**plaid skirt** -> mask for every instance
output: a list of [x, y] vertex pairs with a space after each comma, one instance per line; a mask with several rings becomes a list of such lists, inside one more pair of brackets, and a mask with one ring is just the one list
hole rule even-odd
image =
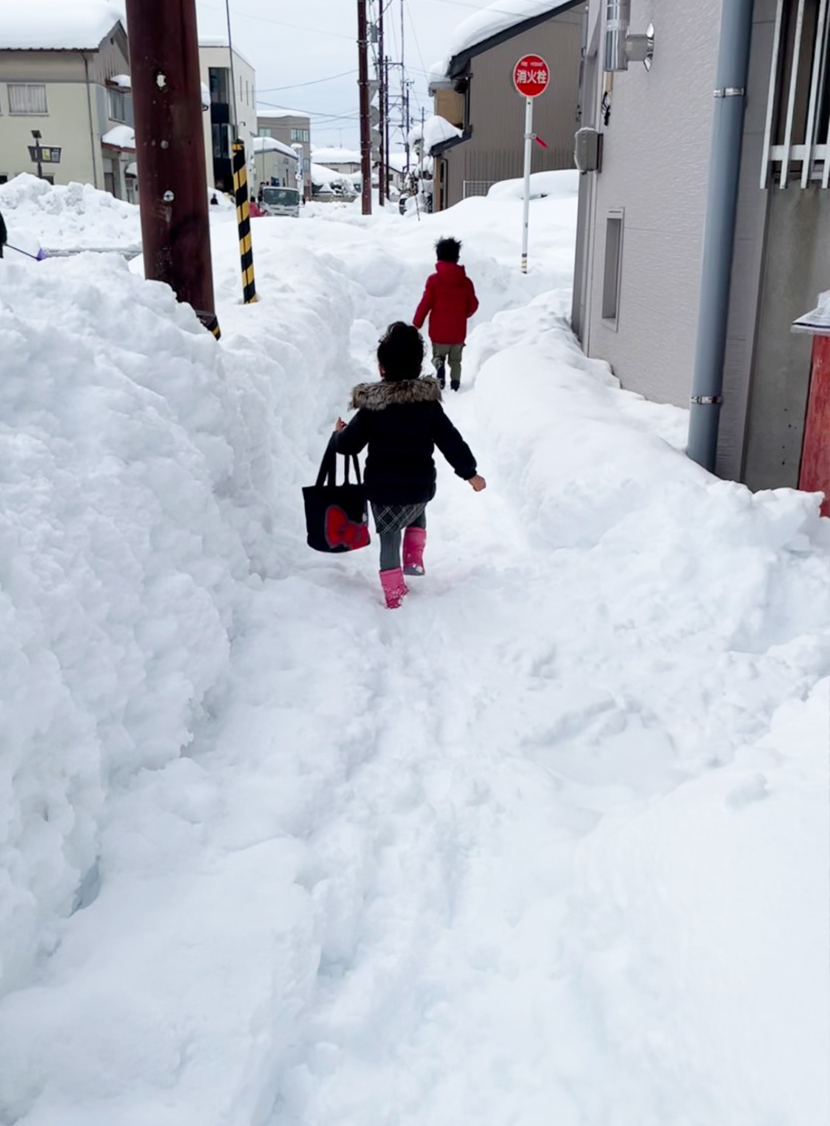
[[410, 525], [424, 513], [426, 507], [426, 503], [408, 505], [385, 505], [372, 503], [372, 509], [375, 521], [377, 535], [390, 534], [399, 532]]

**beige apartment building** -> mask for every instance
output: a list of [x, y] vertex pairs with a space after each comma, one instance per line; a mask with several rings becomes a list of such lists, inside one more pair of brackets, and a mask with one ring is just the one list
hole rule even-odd
[[37, 174], [37, 162], [31, 148], [42, 146], [42, 176], [55, 184], [87, 183], [125, 199], [133, 199], [135, 179], [127, 173], [135, 161], [134, 146], [129, 148], [133, 122], [127, 37], [120, 20], [112, 24], [111, 8], [84, 9], [76, 15], [69, 5], [61, 21], [38, 19], [34, 13], [0, 25], [0, 184], [21, 173]]

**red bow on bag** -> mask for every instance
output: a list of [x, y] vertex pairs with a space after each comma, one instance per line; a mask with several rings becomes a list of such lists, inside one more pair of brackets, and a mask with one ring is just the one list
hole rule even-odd
[[325, 523], [325, 531], [326, 539], [330, 547], [345, 545], [350, 550], [361, 548], [368, 545], [370, 541], [368, 526], [364, 523], [357, 523], [349, 519], [343, 509], [337, 506], [331, 506], [326, 510]]

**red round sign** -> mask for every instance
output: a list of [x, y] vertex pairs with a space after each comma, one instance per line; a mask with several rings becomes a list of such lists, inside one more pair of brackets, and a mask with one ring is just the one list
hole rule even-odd
[[521, 58], [514, 67], [513, 80], [516, 90], [523, 96], [532, 98], [542, 94], [549, 84], [549, 69], [544, 59], [537, 55], [531, 54]]

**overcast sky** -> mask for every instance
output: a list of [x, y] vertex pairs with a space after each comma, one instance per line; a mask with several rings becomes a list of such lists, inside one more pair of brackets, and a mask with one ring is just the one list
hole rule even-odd
[[[357, 72], [357, 0], [229, 0], [233, 44], [255, 66], [259, 104], [312, 112], [312, 142], [319, 146], [341, 144], [352, 149], [359, 144]], [[488, 5], [491, 0], [386, 0], [387, 53], [395, 63], [401, 59], [401, 13], [403, 4], [404, 51], [407, 76], [412, 82], [411, 112], [419, 121], [422, 107], [430, 114], [425, 71], [446, 54], [446, 44], [456, 24]], [[197, 0], [201, 36], [226, 36], [225, 0]], [[398, 95], [400, 70], [396, 68], [390, 83], [393, 95]], [[377, 0], [369, 0], [370, 11], [377, 12]], [[399, 119], [400, 111], [394, 108], [393, 115]]]

